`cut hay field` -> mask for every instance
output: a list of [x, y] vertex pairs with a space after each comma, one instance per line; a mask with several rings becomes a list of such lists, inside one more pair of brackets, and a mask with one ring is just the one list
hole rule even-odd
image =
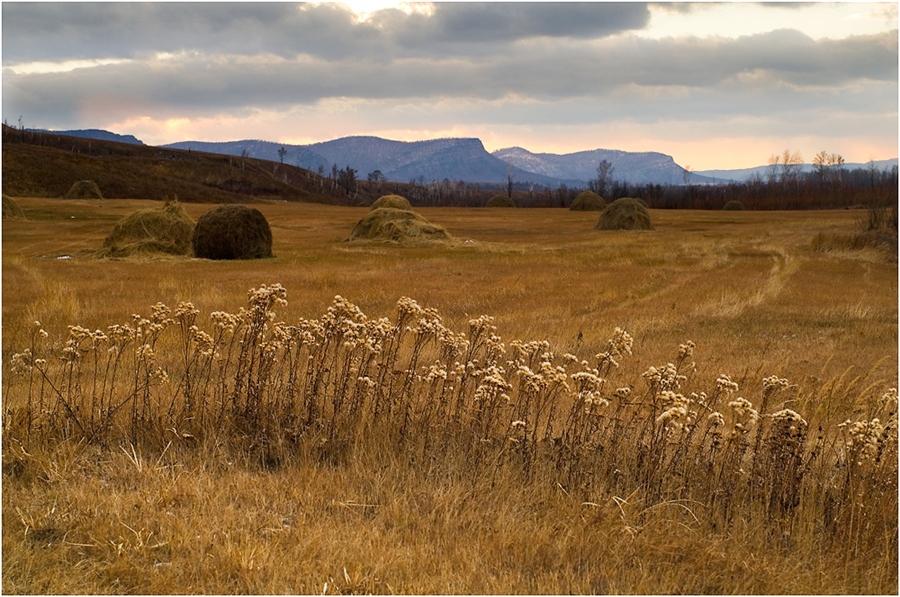
[[[819, 252], [812, 249], [817, 234], [854, 233], [864, 213], [850, 210], [787, 212], [650, 210], [655, 231], [595, 231], [599, 213], [548, 209], [416, 208], [416, 212], [448, 231], [453, 241], [409, 245], [345, 240], [368, 209], [297, 203], [254, 203], [271, 224], [274, 258], [254, 261], [212, 261], [177, 257], [92, 259], [118, 219], [158, 201], [15, 198], [28, 219], [2, 221], [3, 458], [3, 592], [8, 593], [814, 593], [897, 593], [896, 389], [898, 382], [898, 274], [896, 260], [874, 250]], [[340, 392], [328, 390], [332, 418], [303, 428], [287, 447], [281, 443], [293, 423], [278, 419], [276, 443], [269, 422], [227, 419], [240, 441], [196, 423], [200, 414], [155, 421], [161, 433], [143, 438], [118, 419], [97, 442], [80, 441], [63, 411], [48, 415], [41, 433], [26, 431], [22, 412], [40, 391], [50, 412], [61, 394], [90, 404], [88, 383], [52, 391], [25, 380], [12, 361], [45, 329], [48, 359], [57, 358], [73, 324], [93, 331], [151, 316], [152, 305], [192, 303], [200, 329], [209, 329], [211, 312], [248, 309], [248, 291], [279, 283], [288, 303], [271, 307], [285, 323], [323, 319], [339, 294], [369, 318], [397, 321], [401, 296], [437, 311], [441, 330], [470, 335], [470, 321], [489, 314], [509, 386], [495, 397], [513, 396], [488, 417], [485, 406], [490, 374], [471, 377], [482, 391], [461, 412], [422, 407], [424, 389], [445, 395], [448, 386], [410, 374], [397, 395], [407, 401], [376, 424], [339, 409]], [[616, 410], [596, 424], [581, 421], [578, 362], [604, 379], [593, 398]], [[170, 385], [153, 386], [151, 400], [188, 400], [164, 389], [183, 387], [177, 335], [155, 348]], [[399, 362], [412, 362], [422, 346], [421, 373], [438, 358], [438, 349], [411, 333], [397, 354]], [[333, 383], [344, 360], [354, 376], [362, 365], [350, 348], [335, 346], [334, 360], [316, 370]], [[740, 406], [727, 406], [741, 396], [759, 411], [749, 427]], [[195, 221], [212, 205], [185, 203], [182, 207]], [[787, 410], [803, 418], [776, 437]], [[94, 372], [86, 355], [83, 380], [108, 379]], [[628, 355], [616, 327], [633, 339]], [[488, 370], [490, 348], [475, 365]], [[716, 407], [724, 415], [722, 426], [711, 423]], [[563, 367], [569, 390], [554, 376]], [[662, 375], [671, 362], [680, 377]], [[312, 421], [320, 410], [302, 411]]]

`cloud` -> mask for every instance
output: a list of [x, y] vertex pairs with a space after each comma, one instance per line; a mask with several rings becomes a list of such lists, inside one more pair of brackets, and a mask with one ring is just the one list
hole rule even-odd
[[35, 61], [116, 58], [140, 58], [160, 52], [174, 53], [195, 50], [210, 54], [233, 53], [268, 53], [288, 58], [303, 54], [332, 59], [363, 55], [387, 58], [444, 53], [450, 48], [459, 54], [477, 53], [487, 46], [535, 37], [578, 38], [599, 38], [646, 26], [649, 19], [648, 6], [638, 3], [437, 3], [429, 14], [389, 9], [378, 11], [365, 21], [359, 21], [351, 10], [342, 4], [247, 3], [7, 3], [3, 9], [3, 65]]
[[[773, 132], [847, 128], [841, 123], [851, 122], [861, 130], [897, 128], [897, 29], [837, 39], [813, 38], [790, 27], [732, 38], [721, 36], [646, 37], [639, 35], [651, 19], [648, 5], [636, 3], [437, 3], [425, 11], [379, 10], [362, 20], [340, 4], [234, 3], [8, 3], [3, 6], [3, 114], [12, 121], [20, 115], [31, 125], [53, 128], [102, 127], [111, 122], [171, 122], [255, 119], [260, 114], [281, 114], [367, 126], [369, 135], [382, 119], [386, 130], [441, 130], [544, 129], [574, 136], [577, 130], [680, 124], [700, 130], [764, 128]], [[711, 14], [706, 4], [664, 6], [691, 16]], [[43, 72], [18, 66], [47, 60]]]

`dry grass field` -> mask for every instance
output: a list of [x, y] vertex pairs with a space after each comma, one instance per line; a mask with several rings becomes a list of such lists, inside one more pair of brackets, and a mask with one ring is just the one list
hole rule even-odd
[[[594, 231], [598, 213], [551, 209], [416, 209], [453, 236], [452, 242], [410, 245], [344, 241], [367, 208], [288, 203], [257, 204], [272, 226], [274, 259], [233, 263], [173, 257], [92, 259], [116, 221], [152, 201], [17, 199], [28, 219], [3, 221], [3, 591], [7, 593], [897, 593], [897, 442], [898, 298], [896, 259], [874, 250], [820, 252], [812, 249], [816, 235], [856, 231], [861, 211], [733, 212], [652, 210], [653, 232]], [[125, 351], [121, 372], [111, 372], [112, 324], [130, 324], [152, 336], [155, 322], [161, 330], [152, 351]], [[243, 310], [243, 325], [226, 332], [210, 314]], [[83, 326], [77, 357], [65, 360], [71, 325]], [[182, 204], [194, 221], [211, 205]], [[202, 351], [204, 332], [223, 355]]]

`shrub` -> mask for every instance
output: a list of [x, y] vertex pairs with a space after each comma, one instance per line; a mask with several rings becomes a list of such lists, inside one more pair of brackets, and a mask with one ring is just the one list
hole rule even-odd
[[570, 210], [579, 211], [603, 211], [606, 206], [606, 201], [600, 195], [588, 190], [582, 192], [577, 195], [570, 206]]
[[98, 185], [93, 181], [83, 180], [75, 182], [65, 196], [65, 198], [72, 199], [104, 199]]
[[194, 222], [186, 213], [178, 200], [164, 203], [163, 207], [140, 210], [130, 214], [119, 221], [105, 240], [102, 248], [97, 252], [96, 257], [125, 257], [137, 254], [145, 254], [160, 253], [176, 255], [191, 255], [191, 241], [195, 226]]
[[618, 199], [605, 208], [595, 228], [599, 230], [652, 230], [653, 228], [648, 210], [639, 200], [627, 197]]
[[233, 205], [229, 204], [215, 207], [200, 217], [194, 230], [192, 242], [195, 256], [208, 259], [255, 259], [272, 257], [272, 235], [270, 227], [265, 217], [259, 210], [242, 205]]
[[485, 207], [492, 208], [498, 207], [503, 208], [512, 208], [516, 207], [516, 206], [512, 199], [506, 195], [502, 195], [498, 194], [490, 198], [487, 203]]
[[410, 210], [381, 207], [370, 212], [356, 224], [348, 240], [352, 241], [361, 239], [388, 240], [399, 242], [414, 240], [442, 240], [450, 237], [444, 228], [433, 224], [420, 215]]
[[723, 206], [723, 210], [730, 211], [743, 211], [745, 208], [742, 202], [738, 200], [730, 200]]
[[10, 197], [3, 193], [2, 198], [2, 219], [26, 219], [24, 213], [18, 203]]
[[412, 207], [408, 200], [406, 198], [399, 195], [392, 194], [383, 196], [377, 200], [371, 205], [371, 209], [374, 210], [381, 208], [387, 208], [411, 211]]

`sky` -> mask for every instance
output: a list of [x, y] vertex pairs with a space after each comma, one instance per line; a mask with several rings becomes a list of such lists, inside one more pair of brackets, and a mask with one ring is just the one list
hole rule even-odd
[[841, 154], [848, 163], [887, 159], [898, 156], [898, 3], [625, 3], [494, 2], [404, 3], [354, 0], [346, 3], [88, 3], [2, 2], [2, 117], [10, 125], [56, 130], [94, 128], [134, 135], [151, 146], [187, 140], [212, 141], [255, 139], [302, 145], [354, 135], [372, 135], [400, 141], [477, 136], [488, 151], [519, 145], [531, 151], [562, 154], [595, 149], [663, 152], [694, 171], [762, 166], [786, 149], [810, 162], [819, 151]]

